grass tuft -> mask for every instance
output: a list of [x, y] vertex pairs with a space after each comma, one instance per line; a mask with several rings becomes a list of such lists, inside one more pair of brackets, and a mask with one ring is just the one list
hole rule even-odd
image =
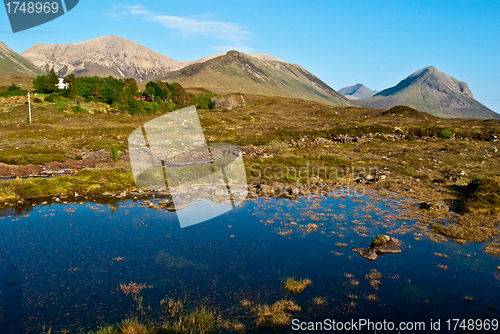
[[287, 292], [294, 294], [298, 294], [304, 291], [304, 290], [307, 286], [312, 284], [312, 281], [308, 279], [303, 279], [305, 280], [298, 281], [292, 278], [288, 278], [284, 284], [284, 287]]

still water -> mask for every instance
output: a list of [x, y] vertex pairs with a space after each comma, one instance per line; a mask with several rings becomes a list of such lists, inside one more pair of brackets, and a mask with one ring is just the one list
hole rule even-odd
[[[142, 207], [139, 202], [129, 200], [112, 203], [54, 204], [19, 211], [7, 210], [0, 213], [0, 333], [40, 332], [43, 324], [55, 333], [62, 331], [95, 330], [101, 325], [115, 323], [136, 314], [136, 303], [119, 289], [120, 284], [134, 282], [148, 286], [140, 292], [148, 319], [161, 317], [160, 300], [166, 297], [185, 300], [192, 305], [204, 305], [231, 319], [237, 318], [251, 329], [255, 322], [250, 310], [239, 307], [241, 299], [249, 299], [253, 304], [264, 303], [271, 304], [282, 298], [293, 299], [303, 310], [293, 316], [301, 321], [368, 319], [372, 321], [429, 321], [453, 319], [500, 319], [500, 258], [484, 253], [484, 245], [471, 243], [460, 245], [442, 238], [430, 238], [427, 230], [409, 228], [415, 223], [400, 205], [400, 199], [368, 196], [349, 197], [302, 197], [296, 200], [284, 199], [253, 199], [234, 210], [204, 223], [181, 229], [174, 212], [159, 211]], [[352, 251], [353, 247], [368, 247], [376, 235], [388, 233], [401, 241], [402, 254], [385, 254], [372, 263]], [[311, 279], [312, 283], [301, 294], [288, 295], [283, 287], [283, 282], [290, 277]], [[380, 283], [375, 289], [365, 277], [373, 268], [381, 273]], [[312, 301], [314, 297], [325, 297], [327, 305], [316, 306]], [[304, 227], [311, 223], [319, 225], [316, 231]], [[289, 326], [280, 331], [292, 332]]]

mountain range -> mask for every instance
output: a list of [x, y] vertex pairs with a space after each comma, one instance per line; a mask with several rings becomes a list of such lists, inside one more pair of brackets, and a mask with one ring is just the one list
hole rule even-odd
[[377, 91], [373, 91], [367, 87], [359, 83], [353, 86], [345, 87], [339, 90], [338, 93], [350, 99], [362, 99], [371, 97], [378, 93]]
[[487, 119], [489, 118], [500, 119], [500, 115], [494, 112], [476, 100], [474, 98], [467, 84], [452, 77], [434, 67], [430, 66], [413, 73], [405, 79], [401, 81], [395, 86], [384, 90], [371, 97], [363, 99], [359, 99], [355, 101], [359, 106], [380, 109], [389, 109], [397, 105], [407, 105], [420, 111], [427, 112], [438, 117], [451, 118], [476, 118]]
[[298, 65], [289, 63], [266, 54], [245, 54], [235, 51], [231, 51], [225, 54], [216, 54], [192, 61], [180, 62], [153, 51], [139, 44], [117, 36], [107, 36], [73, 44], [46, 44], [38, 43], [19, 55], [0, 42], [0, 73], [13, 73], [33, 75], [44, 74], [52, 68], [61, 76], [71, 73], [81, 76], [92, 76], [125, 78], [132, 77], [139, 81], [161, 80], [179, 83], [187, 88], [201, 87], [212, 92], [224, 94], [237, 92], [260, 95], [289, 97], [315, 101], [338, 106], [357, 106], [380, 109], [389, 109], [397, 105], [406, 105], [439, 117], [495, 119], [500, 119], [500, 115], [494, 112], [475, 100], [472, 93], [465, 82], [460, 81], [433, 67], [427, 67], [412, 74], [394, 86], [378, 93], [361, 84], [343, 88], [337, 92], [308, 71]]
[[47, 71], [53, 67], [57, 74], [63, 76], [72, 72], [79, 76], [97, 76], [104, 77], [111, 76], [121, 78], [132, 77], [139, 81], [162, 80], [177, 82], [186, 87], [202, 87], [216, 93], [240, 92], [272, 96], [294, 97], [342, 106], [352, 105], [349, 101], [316, 77], [298, 65], [290, 64], [272, 56], [264, 54], [245, 54], [234, 51], [227, 54], [216, 54], [192, 61], [180, 62], [153, 51], [135, 42], [116, 36], [107, 36], [73, 44], [46, 44], [38, 43], [21, 54], [35, 65]]
[[0, 73], [7, 74], [37, 75], [45, 74], [45, 71], [32, 64], [32, 63], [12, 50], [8, 47], [4, 43], [0, 42]]

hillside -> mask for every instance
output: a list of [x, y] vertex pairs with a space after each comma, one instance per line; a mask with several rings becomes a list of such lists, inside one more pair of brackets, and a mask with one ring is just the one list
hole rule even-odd
[[361, 99], [368, 98], [374, 96], [377, 92], [378, 91], [373, 91], [367, 87], [359, 83], [358, 84], [340, 89], [338, 93], [350, 99]]
[[40, 75], [46, 73], [44, 71], [34, 65], [29, 61], [9, 48], [4, 43], [0, 42], [0, 74], [10, 74], [33, 75]]
[[185, 62], [179, 62], [147, 48], [135, 42], [116, 36], [107, 36], [73, 44], [46, 44], [38, 43], [21, 54], [38, 67], [48, 71], [53, 67], [59, 75], [63, 76], [70, 73], [74, 73], [78, 76], [96, 76], [103, 77], [112, 76], [118, 78], [132, 77], [139, 81], [147, 81], [166, 72], [176, 70], [193, 63], [207, 60], [218, 55], [205, 57], [199, 60]]
[[234, 92], [271, 96], [279, 96], [316, 101], [332, 105], [345, 106], [354, 104], [345, 98], [316, 77], [298, 65], [288, 63], [270, 56], [261, 54], [253, 55], [248, 55], [235, 51], [231, 51], [226, 54], [202, 63], [190, 65], [182, 69], [164, 74], [156, 79], [171, 82], [178, 82], [185, 87], [203, 87], [213, 92], [224, 94]]
[[369, 98], [356, 100], [356, 104], [365, 107], [384, 109], [388, 109], [398, 105], [407, 105], [420, 111], [427, 112], [436, 116], [448, 118], [459, 118], [500, 119], [500, 115], [494, 112], [476, 100], [466, 83], [458, 80], [431, 66], [422, 69], [412, 74], [400, 82], [396, 86], [383, 90], [374, 96]]

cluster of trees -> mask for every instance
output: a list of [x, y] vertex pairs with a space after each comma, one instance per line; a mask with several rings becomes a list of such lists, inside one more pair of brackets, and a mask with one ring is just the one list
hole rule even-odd
[[53, 68], [47, 75], [43, 75], [36, 77], [38, 78], [33, 81], [33, 87], [36, 92], [40, 94], [48, 94], [56, 92], [57, 88], [56, 85], [58, 84], [59, 80], [58, 76], [57, 75], [54, 70]]
[[[63, 81], [68, 87], [67, 89], [59, 89], [56, 85], [59, 80], [53, 69], [49, 74], [39, 76], [33, 82], [33, 87], [37, 93], [48, 94], [56, 94], [70, 99], [83, 98], [85, 102], [99, 102], [107, 104], [123, 113], [127, 113], [131, 115], [136, 115], [152, 113], [163, 113], [195, 104], [198, 108], [209, 109], [211, 105], [211, 98], [215, 94], [209, 94], [197, 97], [185, 90], [180, 84], [157, 81], [148, 82], [144, 91], [140, 92], [134, 78], [119, 79], [112, 77], [103, 78], [95, 76], [93, 77], [77, 77], [73, 74], [66, 75]], [[137, 98], [142, 97], [144, 93], [151, 98], [152, 102], [147, 102]]]

